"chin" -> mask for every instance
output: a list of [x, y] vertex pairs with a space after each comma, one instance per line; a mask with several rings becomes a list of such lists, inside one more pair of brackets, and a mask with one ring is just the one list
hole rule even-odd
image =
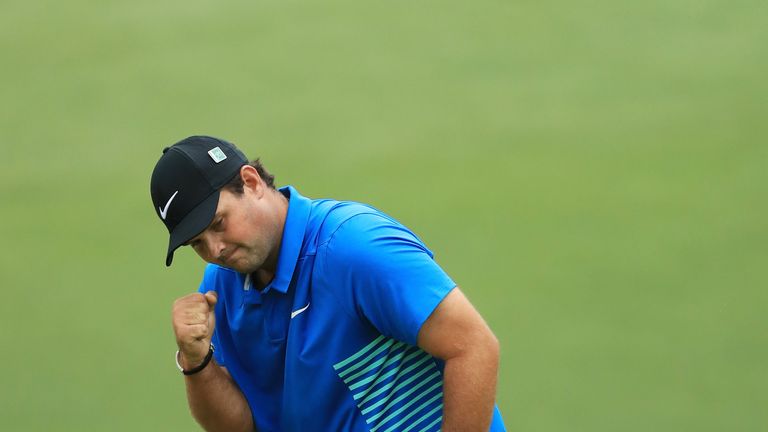
[[239, 265], [236, 263], [228, 265], [225, 265], [225, 267], [235, 271], [239, 273], [244, 273], [242, 274], [250, 273], [249, 268], [245, 267], [246, 266]]
[[258, 271], [263, 265], [264, 261], [259, 259], [259, 257], [245, 254], [237, 254], [237, 256], [226, 262], [223, 266], [231, 269], [243, 274], [249, 274]]
[[259, 267], [255, 266], [250, 263], [239, 262], [235, 262], [230, 265], [225, 266], [240, 273], [245, 274], [253, 273], [259, 269]]

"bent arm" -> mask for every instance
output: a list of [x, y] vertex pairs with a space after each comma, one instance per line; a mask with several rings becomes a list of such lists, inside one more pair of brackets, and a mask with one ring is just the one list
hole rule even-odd
[[212, 360], [210, 364], [201, 371], [193, 375], [185, 376], [187, 397], [191, 413], [198, 423], [208, 432], [226, 431], [240, 432], [253, 432], [255, 429], [250, 408], [245, 398], [225, 368], [220, 366]]
[[479, 314], [457, 287], [446, 296], [423, 325], [418, 334], [417, 343], [423, 350], [445, 361], [443, 396], [443, 422], [441, 430], [445, 432], [460, 431], [488, 431], [492, 420], [495, 398], [499, 360], [499, 344], [497, 339]]

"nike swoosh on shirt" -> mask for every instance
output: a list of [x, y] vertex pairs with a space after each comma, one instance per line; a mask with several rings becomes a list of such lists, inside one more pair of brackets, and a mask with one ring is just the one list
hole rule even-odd
[[310, 305], [310, 303], [309, 303], [305, 306], [304, 307], [292, 312], [291, 315], [291, 319], [295, 318], [298, 315], [305, 311]]
[[177, 190], [170, 198], [167, 202], [165, 206], [162, 210], [159, 206], [158, 208], [160, 212], [161, 217], [164, 221], [166, 219], [167, 211], [169, 207], [169, 206], [179, 191]]

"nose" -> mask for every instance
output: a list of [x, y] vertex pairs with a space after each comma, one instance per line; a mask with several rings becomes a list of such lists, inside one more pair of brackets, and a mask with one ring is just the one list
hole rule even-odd
[[218, 236], [212, 235], [207, 235], [202, 239], [205, 248], [204, 252], [206, 256], [204, 257], [206, 261], [210, 262], [220, 259], [223, 253], [225, 248], [224, 243]]

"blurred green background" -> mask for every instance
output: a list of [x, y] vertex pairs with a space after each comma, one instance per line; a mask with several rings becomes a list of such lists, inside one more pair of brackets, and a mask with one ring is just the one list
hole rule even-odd
[[0, 2], [0, 153], [3, 163], [0, 172], [0, 287], [0, 431], [178, 431], [199, 429], [187, 412], [183, 383], [173, 363], [174, 343], [169, 319], [172, 300], [197, 288], [203, 265], [189, 249], [178, 254], [172, 269], [163, 264], [167, 235], [151, 208], [148, 177], [163, 147], [191, 134], [212, 134], [236, 142], [251, 157], [260, 156], [280, 185], [293, 184], [306, 196], [359, 200], [386, 210], [419, 234], [489, 322], [503, 345], [498, 402], [510, 431], [762, 431], [768, 428], [767, 218], [768, 154], [768, 5], [763, 1], [556, 1], [230, 1], [4, 1]]

